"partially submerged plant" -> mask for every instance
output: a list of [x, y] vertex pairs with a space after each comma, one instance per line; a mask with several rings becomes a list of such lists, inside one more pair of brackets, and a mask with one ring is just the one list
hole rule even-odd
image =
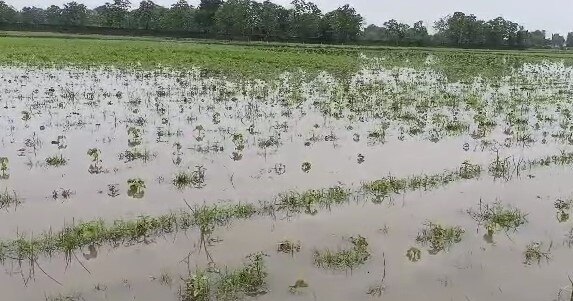
[[547, 262], [550, 260], [550, 256], [551, 250], [553, 243], [551, 243], [547, 250], [542, 250], [543, 246], [543, 242], [531, 242], [526, 248], [524, 252], [524, 264], [529, 265], [533, 264], [535, 261], [539, 265], [544, 258]]
[[431, 254], [436, 254], [443, 250], [447, 250], [453, 245], [460, 242], [465, 231], [461, 228], [457, 226], [454, 227], [444, 226], [430, 222], [427, 222], [425, 228], [421, 230], [416, 239], [417, 242], [423, 245], [427, 245], [430, 247], [429, 252]]
[[301, 243], [299, 242], [294, 242], [289, 240], [285, 240], [283, 241], [278, 243], [277, 246], [277, 252], [279, 252], [294, 255], [294, 253], [296, 253], [300, 252], [301, 248]]
[[17, 195], [15, 191], [11, 193], [6, 189], [3, 193], [0, 193], [0, 209], [6, 209], [10, 207], [11, 206], [17, 206], [21, 204], [22, 202], [18, 195]]
[[412, 247], [406, 251], [406, 256], [411, 262], [416, 262], [420, 260], [421, 258], [421, 250], [415, 247]]
[[371, 257], [366, 238], [359, 236], [349, 238], [353, 248], [336, 251], [333, 251], [329, 249], [321, 250], [314, 250], [314, 262], [317, 267], [341, 270], [352, 270], [366, 262]]
[[289, 290], [291, 294], [297, 294], [301, 293], [301, 290], [309, 287], [309, 284], [303, 279], [297, 279], [294, 285], [289, 286]]
[[129, 127], [127, 133], [129, 137], [128, 140], [128, 145], [131, 147], [141, 144], [142, 140], [142, 131], [140, 128], [134, 127]]
[[9, 159], [6, 157], [0, 157], [0, 170], [1, 174], [0, 175], [0, 179], [7, 179], [9, 178], [8, 169]]
[[66, 165], [68, 161], [62, 156], [64, 155], [58, 155], [60, 156], [54, 155], [56, 156], [52, 156], [45, 159], [46, 164], [49, 166], [56, 167], [58, 167]]
[[570, 215], [568, 211], [571, 209], [571, 205], [572, 201], [571, 200], [565, 201], [559, 199], [555, 201], [554, 206], [558, 211], [557, 214], [557, 220], [561, 223], [568, 221], [570, 217]]
[[205, 175], [206, 169], [202, 166], [197, 166], [194, 171], [188, 172], [180, 172], [176, 174], [174, 180], [173, 178], [173, 183], [178, 189], [182, 189], [186, 187], [193, 187], [199, 189], [205, 187]]
[[473, 219], [477, 221], [480, 225], [484, 225], [488, 236], [492, 236], [497, 232], [501, 230], [506, 231], [516, 231], [523, 224], [527, 223], [526, 214], [522, 213], [519, 209], [504, 206], [500, 203], [497, 202], [492, 204], [484, 204], [480, 201], [479, 207], [478, 211], [468, 210], [468, 212]]
[[144, 197], [145, 193], [145, 191], [144, 191], [146, 187], [144, 180], [143, 180], [139, 178], [132, 178], [127, 181], [129, 189], [128, 190], [128, 196], [139, 199]]
[[88, 150], [87, 155], [91, 157], [92, 165], [91, 163], [88, 169], [88, 172], [92, 174], [98, 174], [102, 172], [103, 171], [103, 167], [101, 165], [102, 162], [100, 158], [101, 154], [100, 150], [96, 148], [93, 148]]
[[232, 301], [241, 300], [246, 297], [254, 297], [268, 293], [268, 286], [266, 281], [267, 275], [265, 264], [263, 258], [265, 255], [261, 253], [257, 253], [248, 256], [248, 261], [244, 266], [234, 270], [224, 269], [226, 271], [200, 270], [186, 280], [181, 293], [181, 297], [182, 301], [208, 301], [212, 300], [225, 301]]

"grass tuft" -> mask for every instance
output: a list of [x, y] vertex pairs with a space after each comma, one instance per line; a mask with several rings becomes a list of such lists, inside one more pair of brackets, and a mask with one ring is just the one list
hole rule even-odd
[[430, 247], [429, 252], [431, 254], [436, 254], [443, 250], [447, 250], [453, 245], [460, 242], [465, 231], [461, 228], [457, 226], [453, 227], [443, 226], [439, 224], [428, 222], [425, 228], [421, 230], [416, 239], [417, 242], [423, 245], [427, 245]]
[[351, 237], [350, 241], [353, 246], [351, 249], [337, 251], [333, 251], [328, 249], [322, 250], [314, 250], [314, 262], [317, 267], [341, 270], [352, 270], [366, 262], [371, 257], [368, 247], [367, 239], [361, 236], [356, 237]]

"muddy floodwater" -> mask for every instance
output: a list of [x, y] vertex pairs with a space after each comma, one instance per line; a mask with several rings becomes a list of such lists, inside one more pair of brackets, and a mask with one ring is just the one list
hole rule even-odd
[[[570, 300], [573, 271], [573, 221], [569, 219], [573, 198], [573, 69], [556, 62], [516, 67], [508, 77], [452, 81], [430, 68], [367, 68], [350, 78], [292, 73], [267, 81], [248, 80], [240, 81], [204, 75], [200, 70], [178, 71], [131, 71], [108, 69], [0, 67], [0, 247], [2, 300], [203, 300], [193, 277], [206, 268], [212, 275], [243, 266], [249, 254], [263, 254], [266, 283], [253, 294], [239, 294], [236, 298], [268, 300]], [[43, 249], [38, 256], [19, 256], [23, 242], [94, 220], [110, 226], [117, 220], [134, 220], [144, 216], [155, 217], [208, 206], [230, 206], [240, 204], [253, 205], [257, 213], [244, 218], [230, 217], [208, 229], [188, 227], [133, 241], [89, 242], [91, 233], [80, 232], [81, 248], [66, 252], [39, 244], [30, 246]], [[333, 194], [316, 196], [325, 189], [342, 194], [344, 200], [332, 202]], [[285, 253], [286, 241], [294, 245]], [[319, 206], [311, 197], [322, 198]]]

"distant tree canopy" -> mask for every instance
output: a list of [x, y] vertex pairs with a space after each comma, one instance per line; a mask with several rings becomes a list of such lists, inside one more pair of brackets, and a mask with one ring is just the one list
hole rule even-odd
[[393, 19], [385, 22], [380, 26], [372, 24], [364, 27], [364, 19], [351, 5], [345, 5], [324, 14], [315, 3], [305, 0], [293, 0], [288, 8], [267, 0], [263, 2], [248, 0], [201, 0], [198, 7], [193, 7], [185, 0], [179, 0], [170, 7], [163, 7], [150, 0], [143, 0], [133, 9], [130, 0], [111, 0], [93, 9], [89, 9], [84, 5], [74, 1], [65, 4], [61, 7], [53, 5], [46, 8], [24, 7], [19, 11], [7, 4], [4, 0], [0, 0], [0, 24], [13, 24], [98, 27], [109, 28], [199, 33], [217, 35], [224, 35], [230, 38], [237, 36], [265, 40], [294, 40], [333, 43], [359, 43], [412, 46], [439, 46], [469, 48], [553, 48], [573, 47], [573, 32], [564, 37], [557, 33], [548, 38], [544, 30], [529, 31], [519, 24], [500, 17], [486, 21], [478, 19], [475, 15], [456, 12], [437, 21], [433, 26], [436, 34], [430, 35], [426, 26], [420, 21], [412, 25], [401, 23]]

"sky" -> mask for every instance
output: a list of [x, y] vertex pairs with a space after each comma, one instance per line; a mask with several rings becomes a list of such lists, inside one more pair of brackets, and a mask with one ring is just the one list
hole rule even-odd
[[[323, 12], [332, 10], [345, 4], [350, 4], [365, 18], [367, 23], [381, 25], [389, 19], [395, 19], [401, 22], [412, 24], [417, 21], [422, 20], [428, 27], [432, 27], [433, 22], [448, 14], [458, 11], [475, 14], [478, 18], [488, 20], [500, 16], [523, 25], [529, 30], [544, 29], [551, 33], [560, 33], [564, 35], [568, 32], [573, 32], [573, 0], [391, 0], [313, 0]], [[3, 0], [7, 3], [19, 9], [25, 6], [45, 7], [52, 4], [60, 5], [73, 0]], [[111, 0], [75, 0], [92, 8]], [[167, 7], [177, 0], [153, 0], [156, 3]], [[290, 5], [291, 0], [270, 0], [276, 3], [286, 6]], [[188, 0], [190, 4], [197, 6], [199, 0]], [[140, 0], [131, 0], [135, 7]]]

